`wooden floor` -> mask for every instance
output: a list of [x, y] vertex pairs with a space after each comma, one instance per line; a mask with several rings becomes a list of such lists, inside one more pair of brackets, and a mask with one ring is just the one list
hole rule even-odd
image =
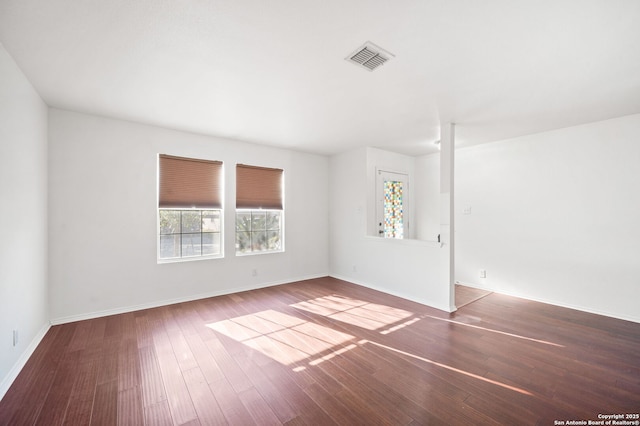
[[484, 290], [467, 286], [456, 284], [455, 287], [455, 307], [460, 308], [474, 302], [492, 293], [491, 291]]
[[325, 278], [52, 327], [0, 404], [0, 425], [85, 425], [158, 425], [275, 424], [300, 425], [403, 425], [407, 424], [478, 425], [554, 424], [554, 420], [598, 420], [597, 415], [640, 412], [640, 325], [492, 293], [450, 314], [335, 279]]

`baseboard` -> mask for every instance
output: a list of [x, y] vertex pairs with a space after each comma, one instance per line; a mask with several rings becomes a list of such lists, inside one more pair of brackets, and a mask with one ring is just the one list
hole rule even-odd
[[451, 310], [451, 308], [447, 306], [445, 307], [436, 305], [432, 301], [424, 299], [417, 298], [409, 296], [400, 292], [397, 292], [362, 281], [354, 279], [350, 277], [346, 277], [338, 275], [330, 274], [331, 277], [345, 281], [365, 287], [374, 290], [387, 294], [398, 297], [430, 307], [449, 313], [454, 312], [455, 309]]
[[24, 351], [12, 368], [0, 383], [0, 400], [3, 398], [15, 380], [46, 334], [50, 328], [52, 324], [45, 324], [38, 332]]
[[515, 292], [505, 292], [500, 290], [496, 290], [485, 286], [480, 286], [476, 284], [457, 281], [456, 283], [462, 285], [483, 290], [491, 291], [496, 293], [528, 300], [551, 305], [575, 310], [584, 312], [608, 317], [633, 322], [640, 323], [640, 317], [634, 317], [595, 309], [587, 308], [575, 305], [560, 303], [559, 302], [541, 298], [532, 297]]
[[320, 274], [307, 276], [269, 282], [246, 286], [229, 288], [177, 298], [157, 301], [141, 304], [105, 310], [86, 313], [77, 315], [55, 318], [51, 320], [51, 325], [58, 325], [73, 322], [92, 319], [153, 308], [197, 300], [224, 295], [263, 288], [311, 279], [326, 277], [328, 274]]

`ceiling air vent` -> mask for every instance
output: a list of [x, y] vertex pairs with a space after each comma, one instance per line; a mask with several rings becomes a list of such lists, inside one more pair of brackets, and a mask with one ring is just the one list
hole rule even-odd
[[345, 59], [370, 71], [372, 71], [394, 57], [394, 55], [390, 53], [370, 42], [366, 42], [365, 44], [354, 51]]

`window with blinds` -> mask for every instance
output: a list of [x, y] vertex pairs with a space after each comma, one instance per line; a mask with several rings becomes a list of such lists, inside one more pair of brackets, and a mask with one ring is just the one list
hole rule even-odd
[[254, 254], [284, 251], [283, 236], [284, 210], [284, 193], [283, 170], [279, 169], [237, 164], [236, 169], [236, 254]]
[[222, 162], [173, 156], [160, 154], [158, 164], [158, 261], [172, 261], [184, 259], [210, 258], [223, 257], [222, 223], [222, 203], [223, 193]]

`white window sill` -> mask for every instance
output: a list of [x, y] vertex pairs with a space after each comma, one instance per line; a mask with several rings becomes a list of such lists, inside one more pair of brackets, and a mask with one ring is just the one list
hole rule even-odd
[[284, 250], [273, 250], [271, 251], [266, 251], [250, 252], [244, 253], [240, 252], [236, 252], [235, 255], [238, 257], [250, 256], [259, 255], [275, 254], [279, 253], [283, 253], [286, 251]]
[[157, 259], [157, 264], [179, 263], [186, 262], [199, 261], [216, 259], [220, 259], [224, 258], [224, 255], [212, 255], [210, 256], [197, 256], [189, 257], [177, 258]]

